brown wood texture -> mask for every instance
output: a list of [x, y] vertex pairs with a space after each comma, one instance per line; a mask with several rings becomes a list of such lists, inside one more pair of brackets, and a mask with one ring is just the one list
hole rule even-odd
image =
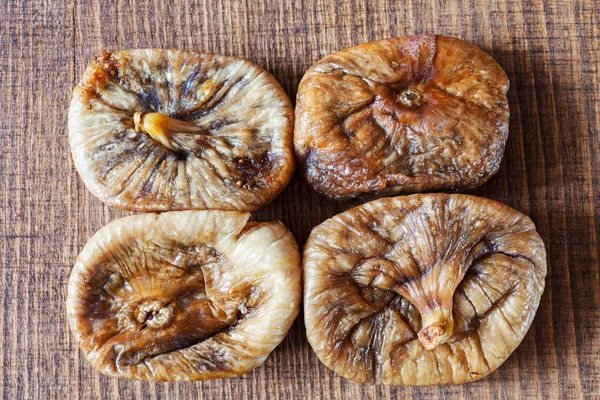
[[[155, 1], [100, 1], [2, 0], [0, 10], [0, 399], [126, 398], [341, 399], [452, 398], [600, 398], [600, 280], [598, 259], [600, 203], [600, 113], [599, 98], [600, 4], [594, 1], [493, 0], [478, 2], [469, 0], [393, 2], [386, 0], [327, 1], [323, 0]], [[246, 57], [272, 72], [293, 99], [304, 70], [326, 54], [353, 45], [382, 38], [428, 32], [450, 35], [475, 43], [494, 56], [510, 76], [511, 127], [505, 156], [499, 174], [472, 193], [501, 201], [531, 216], [547, 246], [549, 267], [546, 290], [533, 325], [520, 347], [500, 369], [479, 382], [458, 386], [416, 388], [357, 385], [340, 378], [322, 366], [306, 341], [302, 316], [295, 323], [289, 335], [261, 367], [240, 378], [186, 384], [133, 382], [101, 376], [86, 362], [69, 332], [65, 315], [68, 276], [75, 257], [93, 232], [123, 214], [102, 204], [86, 191], [74, 168], [67, 142], [67, 111], [72, 89], [94, 54], [100, 50], [151, 47], [178, 48]], [[302, 245], [314, 225], [352, 206], [318, 197], [297, 175], [274, 203], [257, 213], [258, 220], [282, 219]]]

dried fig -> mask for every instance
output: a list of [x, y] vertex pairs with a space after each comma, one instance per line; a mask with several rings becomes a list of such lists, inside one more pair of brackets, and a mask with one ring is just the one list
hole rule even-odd
[[126, 217], [112, 222], [97, 232], [84, 247], [72, 271], [68, 289], [67, 310], [70, 327], [79, 345], [92, 365], [104, 374], [131, 379], [166, 381], [186, 381], [238, 376], [262, 364], [270, 353], [284, 338], [298, 313], [301, 294], [300, 257], [295, 240], [289, 231], [279, 222], [257, 223], [248, 221], [249, 213], [218, 211], [182, 211]]
[[69, 115], [69, 139], [75, 165], [87, 188], [101, 200], [118, 208], [139, 211], [163, 211], [187, 209], [209, 209], [253, 211], [273, 200], [289, 181], [294, 169], [293, 144], [293, 109], [289, 99], [279, 84], [269, 73], [250, 61], [225, 56], [173, 50], [146, 49], [100, 53], [87, 68], [81, 81], [74, 90]]
[[506, 94], [510, 85], [506, 74], [494, 59], [475, 46], [455, 38], [429, 35], [396, 38], [368, 43], [329, 55], [309, 69], [300, 83], [297, 97], [294, 145], [301, 169], [311, 186], [320, 193], [334, 199], [349, 199], [360, 195], [367, 197], [448, 189], [462, 189], [478, 186], [495, 174], [501, 162], [508, 133], [509, 109]]
[[464, 383], [481, 378], [498, 368], [518, 346], [531, 325], [543, 291], [546, 272], [545, 247], [532, 222], [527, 216], [498, 202], [466, 195], [426, 194], [376, 200], [346, 211], [324, 222], [313, 230], [304, 248], [304, 306], [308, 340], [322, 362], [337, 373], [353, 381], [393, 385], [428, 385]]

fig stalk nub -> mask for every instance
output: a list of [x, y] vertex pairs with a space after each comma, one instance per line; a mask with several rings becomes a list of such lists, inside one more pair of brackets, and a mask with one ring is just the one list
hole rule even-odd
[[441, 307], [431, 311], [431, 313], [423, 314], [422, 325], [423, 327], [418, 334], [418, 338], [426, 350], [431, 350], [444, 343], [450, 338], [453, 332], [454, 324], [452, 313], [452, 307]]
[[164, 147], [170, 150], [176, 150], [176, 141], [174, 141], [177, 134], [192, 134], [203, 133], [201, 128], [189, 122], [172, 118], [164, 114], [157, 112], [149, 112], [143, 111], [141, 112], [135, 112], [133, 116], [135, 132], [148, 134], [152, 139], [159, 143]]

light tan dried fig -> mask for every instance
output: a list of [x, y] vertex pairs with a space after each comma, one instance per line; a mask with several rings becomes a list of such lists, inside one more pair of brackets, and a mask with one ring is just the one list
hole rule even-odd
[[509, 109], [506, 94], [510, 85], [506, 74], [494, 59], [475, 46], [455, 38], [429, 35], [396, 38], [367, 43], [329, 55], [309, 69], [300, 83], [297, 98], [294, 143], [301, 170], [312, 187], [320, 193], [333, 199], [345, 199], [361, 196], [367, 197], [448, 189], [464, 189], [480, 185], [496, 173], [501, 162], [508, 133]]
[[467, 195], [424, 194], [376, 200], [346, 211], [324, 222], [313, 230], [304, 248], [304, 309], [308, 340], [321, 361], [332, 370], [353, 381], [393, 385], [431, 385], [464, 383], [482, 378], [498, 368], [520, 344], [531, 324], [543, 292], [546, 273], [546, 254], [544, 245], [532, 222], [527, 216], [498, 202]]
[[131, 379], [166, 381], [189, 381], [238, 376], [262, 364], [270, 353], [284, 338], [298, 313], [301, 296], [300, 256], [293, 235], [279, 222], [258, 223], [248, 221], [249, 213], [217, 211], [181, 211], [127, 217], [112, 222], [97, 232], [84, 247], [72, 271], [68, 289], [67, 310], [69, 323], [77, 342], [92, 365], [104, 374]]
[[233, 57], [174, 50], [145, 49], [100, 53], [87, 68], [81, 81], [74, 90], [69, 115], [69, 140], [75, 165], [87, 188], [102, 201], [118, 208], [139, 211], [163, 211], [189, 209], [208, 209], [253, 211], [272, 201], [287, 184], [294, 171], [293, 142], [293, 109], [287, 94], [270, 74], [252, 62]]

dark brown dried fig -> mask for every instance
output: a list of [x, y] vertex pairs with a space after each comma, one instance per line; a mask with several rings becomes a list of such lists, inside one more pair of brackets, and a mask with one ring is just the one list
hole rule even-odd
[[313, 229], [304, 249], [304, 309], [308, 340], [322, 362], [337, 373], [353, 381], [393, 385], [428, 385], [464, 383], [482, 378], [499, 367], [519, 345], [531, 325], [543, 291], [546, 272], [546, 254], [544, 245], [532, 222], [527, 216], [498, 202], [466, 195], [426, 194], [376, 200], [349, 210], [330, 219]]
[[501, 162], [508, 133], [509, 109], [506, 94], [510, 85], [506, 74], [494, 59], [475, 46], [454, 38], [430, 35], [395, 38], [368, 43], [329, 55], [309, 69], [300, 83], [297, 97], [294, 145], [301, 169], [311, 186], [320, 193], [333, 199], [347, 199], [362, 195], [367, 197], [448, 189], [464, 189], [480, 185], [496, 173]]
[[270, 353], [284, 338], [298, 313], [301, 296], [301, 280], [300, 257], [295, 240], [289, 231], [279, 222], [258, 223], [248, 221], [249, 213], [217, 211], [182, 211], [131, 216], [114, 221], [98, 231], [88, 242], [79, 256], [71, 274], [67, 304], [68, 321], [77, 342], [92, 365], [104, 374], [131, 379], [167, 381], [187, 381], [238, 376], [262, 364]]
[[187, 209], [209, 209], [253, 211], [272, 201], [287, 184], [294, 170], [293, 143], [293, 109], [287, 94], [270, 74], [252, 62], [232, 57], [173, 50], [146, 49], [100, 53], [87, 68], [81, 81], [74, 90], [69, 115], [69, 139], [75, 165], [87, 188], [102, 201], [118, 208], [139, 211], [163, 211]]

